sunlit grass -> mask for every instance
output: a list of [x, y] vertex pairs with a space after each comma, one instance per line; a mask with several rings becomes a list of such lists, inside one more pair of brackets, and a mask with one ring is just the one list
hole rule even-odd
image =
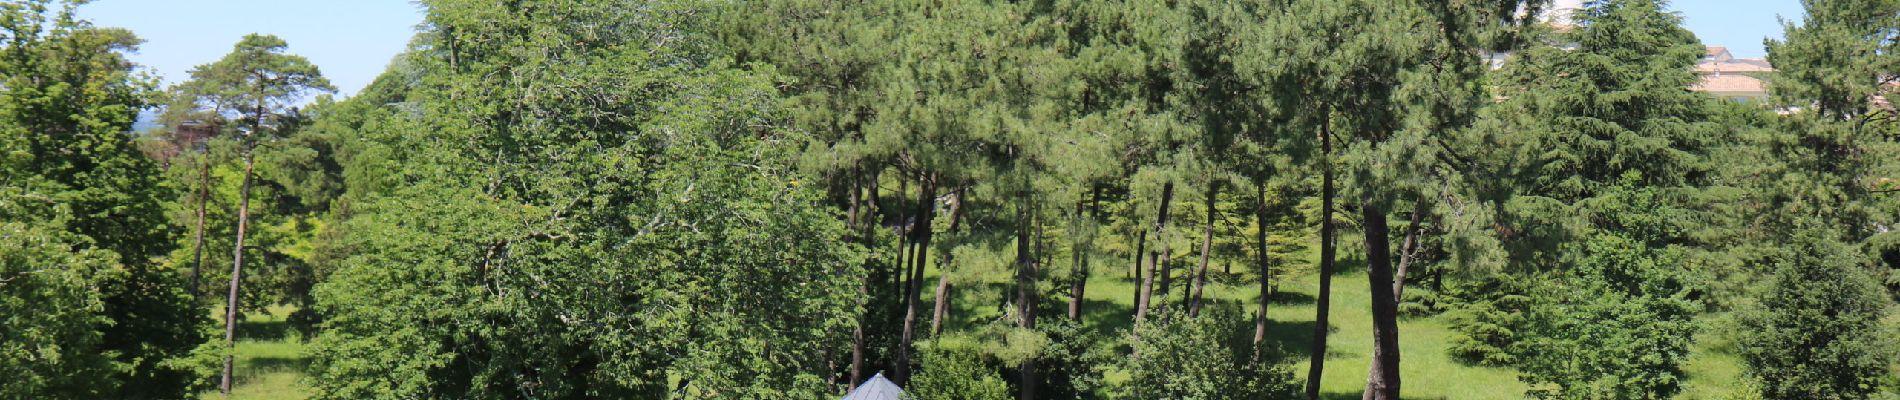
[[[295, 400], [309, 398], [308, 388], [301, 383], [308, 361], [304, 352], [305, 344], [298, 335], [289, 329], [285, 318], [295, 309], [281, 306], [271, 308], [269, 314], [246, 315], [240, 329], [240, 339], [236, 346], [232, 399], [257, 400]], [[224, 398], [215, 390], [200, 394], [200, 399], [220, 399]], [[222, 320], [220, 313], [216, 318]]]

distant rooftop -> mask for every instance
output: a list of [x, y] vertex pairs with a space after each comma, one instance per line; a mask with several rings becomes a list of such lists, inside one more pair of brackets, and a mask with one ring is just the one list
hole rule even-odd
[[1692, 90], [1706, 92], [1719, 95], [1726, 94], [1738, 94], [1765, 95], [1767, 91], [1763, 81], [1757, 78], [1741, 75], [1712, 75], [1703, 77], [1701, 81], [1692, 86]]
[[903, 390], [893, 383], [878, 373], [846, 395], [842, 400], [904, 400]]

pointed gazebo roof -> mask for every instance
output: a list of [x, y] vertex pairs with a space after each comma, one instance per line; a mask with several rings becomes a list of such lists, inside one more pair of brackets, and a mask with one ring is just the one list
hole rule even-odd
[[841, 400], [902, 400], [902, 389], [878, 373], [850, 392]]

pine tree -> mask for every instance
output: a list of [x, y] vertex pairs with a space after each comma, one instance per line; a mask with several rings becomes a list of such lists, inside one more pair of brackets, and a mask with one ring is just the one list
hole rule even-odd
[[222, 60], [193, 69], [191, 80], [180, 89], [181, 102], [224, 114], [216, 117], [230, 121], [230, 126], [237, 129], [236, 135], [242, 167], [233, 251], [233, 260], [225, 312], [225, 354], [220, 390], [228, 395], [232, 381], [234, 358], [230, 348], [234, 346], [246, 244], [246, 231], [249, 225], [257, 146], [280, 139], [295, 124], [293, 107], [309, 93], [335, 91], [314, 64], [302, 57], [284, 53], [289, 45], [275, 36], [251, 34], [244, 37]]

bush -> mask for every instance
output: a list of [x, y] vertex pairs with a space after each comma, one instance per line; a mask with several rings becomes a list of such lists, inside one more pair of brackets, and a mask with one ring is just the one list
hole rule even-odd
[[1520, 285], [1506, 278], [1493, 277], [1471, 285], [1453, 288], [1447, 295], [1459, 304], [1446, 313], [1449, 327], [1458, 334], [1451, 338], [1448, 353], [1454, 358], [1468, 363], [1491, 366], [1509, 366], [1517, 362], [1516, 351], [1532, 300]]
[[90, 272], [108, 269], [113, 262], [108, 253], [101, 251], [74, 251], [61, 232], [13, 222], [0, 222], [0, 315], [4, 315], [4, 329], [0, 329], [0, 377], [0, 399], [61, 398], [103, 398], [116, 383], [110, 376], [111, 364], [101, 353], [100, 329], [111, 322], [103, 314], [103, 302], [87, 280]]
[[1399, 308], [1400, 316], [1411, 317], [1423, 317], [1441, 314], [1447, 310], [1446, 304], [1441, 301], [1441, 296], [1437, 293], [1428, 289], [1420, 288], [1412, 288], [1404, 291]]
[[1102, 346], [1103, 337], [1084, 327], [1081, 323], [1064, 319], [1049, 319], [1038, 323], [1037, 329], [1048, 339], [1048, 344], [1041, 350], [1038, 360], [1038, 397], [1056, 399], [1094, 399], [1105, 398], [1103, 376], [1103, 369], [1121, 359], [1112, 346]]
[[1862, 399], [1874, 394], [1895, 361], [1895, 334], [1880, 324], [1889, 304], [1886, 295], [1870, 276], [1857, 265], [1848, 247], [1814, 233], [1801, 234], [1784, 254], [1773, 257], [1775, 275], [1773, 283], [1761, 297], [1759, 305], [1741, 314], [1742, 335], [1737, 344], [1745, 361], [1748, 375], [1758, 383], [1762, 396], [1771, 399]]
[[[1538, 290], [1527, 325], [1530, 338], [1525, 340], [1517, 367], [1525, 373], [1519, 378], [1532, 386], [1529, 395], [1550, 399], [1667, 399], [1681, 391], [1685, 373], [1680, 365], [1688, 358], [1696, 329], [1693, 320], [1701, 306], [1689, 298], [1691, 291], [1683, 278], [1681, 256], [1670, 247], [1657, 245], [1656, 229], [1630, 229], [1634, 224], [1622, 224], [1623, 231], [1599, 231], [1574, 251], [1579, 255], [1560, 280], [1549, 281], [1547, 290]], [[1623, 218], [1642, 214], [1622, 213]]]
[[995, 368], [985, 363], [978, 349], [957, 344], [953, 341], [940, 341], [932, 346], [924, 346], [919, 355], [921, 366], [918, 373], [911, 379], [910, 387], [906, 389], [906, 396], [913, 400], [1007, 400], [1011, 398], [1008, 383], [1000, 376]]
[[1134, 353], [1123, 365], [1132, 378], [1121, 392], [1127, 399], [1172, 399], [1185, 400], [1242, 399], [1295, 399], [1298, 386], [1293, 381], [1292, 373], [1279, 363], [1281, 356], [1271, 349], [1257, 349], [1249, 343], [1251, 337], [1243, 337], [1238, 333], [1251, 331], [1243, 314], [1230, 304], [1208, 306], [1199, 318], [1188, 318], [1178, 312], [1164, 310], [1152, 315], [1131, 337]]

